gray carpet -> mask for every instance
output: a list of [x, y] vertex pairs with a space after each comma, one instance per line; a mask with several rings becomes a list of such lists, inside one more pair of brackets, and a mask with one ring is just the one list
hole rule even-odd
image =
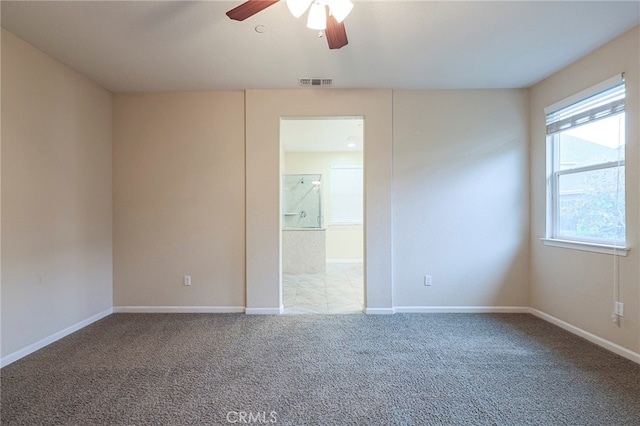
[[262, 316], [194, 314], [114, 314], [1, 370], [1, 425], [201, 425], [214, 424], [361, 425], [640, 425], [640, 366], [604, 350], [539, 319], [526, 314], [399, 314], [387, 316]]

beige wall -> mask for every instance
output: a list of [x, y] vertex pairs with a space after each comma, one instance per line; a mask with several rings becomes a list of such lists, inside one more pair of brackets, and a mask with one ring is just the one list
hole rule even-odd
[[109, 93], [55, 60], [3, 30], [2, 35], [2, 260], [1, 328], [3, 358], [110, 309], [112, 305], [112, 276], [111, 117], [112, 97]]
[[[198, 307], [204, 310], [241, 310], [244, 305], [245, 196], [244, 141], [244, 95], [240, 91], [160, 94], [120, 94], [114, 96], [114, 129], [113, 148], [114, 170], [114, 305], [116, 309], [135, 306], [154, 307]], [[183, 275], [191, 275], [192, 285], [188, 287], [183, 284]]]
[[247, 308], [250, 313], [278, 313], [281, 307], [280, 284], [280, 205], [279, 201], [280, 167], [279, 127], [281, 117], [312, 116], [364, 116], [365, 160], [365, 271], [367, 312], [392, 312], [391, 271], [391, 220], [392, 90], [247, 90], [246, 95], [246, 148], [247, 192], [246, 204], [247, 260]]
[[[639, 157], [640, 77], [640, 27], [634, 29], [531, 88], [530, 142], [531, 146], [531, 263], [531, 303], [534, 308], [630, 350], [640, 353], [640, 251], [637, 244], [640, 240], [639, 205], [640, 186], [638, 170]], [[544, 108], [556, 102], [621, 72], [625, 73], [627, 88], [626, 112], [627, 124], [626, 178], [627, 240], [631, 250], [627, 258], [620, 258], [620, 299], [625, 305], [625, 314], [618, 326], [612, 320], [614, 285], [614, 258], [608, 255], [544, 246], [540, 240], [545, 234], [545, 197], [546, 169]]]
[[363, 165], [363, 152], [287, 152], [284, 159], [285, 173], [294, 174], [317, 173], [323, 176], [323, 192], [322, 207], [325, 225], [327, 229], [326, 234], [326, 258], [330, 260], [362, 260], [364, 255], [363, 248], [363, 226], [331, 226], [331, 166], [340, 165]]
[[[394, 91], [394, 227], [394, 301], [395, 307], [500, 306], [522, 307], [528, 305], [528, 189], [527, 136], [528, 98], [526, 90], [458, 90], [454, 91]], [[423, 286], [424, 275], [432, 275], [432, 287]]]

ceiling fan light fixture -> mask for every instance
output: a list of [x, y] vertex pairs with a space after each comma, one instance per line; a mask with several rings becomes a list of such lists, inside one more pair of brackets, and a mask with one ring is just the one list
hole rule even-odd
[[311, 4], [312, 0], [286, 0], [287, 6], [292, 15], [296, 18], [300, 18], [304, 14]]
[[330, 14], [335, 18], [338, 23], [341, 23], [349, 14], [353, 8], [353, 3], [349, 0], [328, 0], [328, 4], [330, 9]]
[[[291, 13], [296, 17], [301, 17], [308, 8], [307, 27], [317, 31], [321, 38], [323, 33], [326, 38], [329, 49], [339, 49], [347, 45], [348, 41], [343, 21], [350, 12], [353, 7], [353, 3], [349, 0], [285, 0]], [[226, 14], [231, 20], [242, 21], [255, 15], [270, 6], [281, 1], [279, 0], [246, 0], [245, 2], [226, 12]], [[259, 25], [255, 27], [256, 32], [261, 33], [266, 32], [266, 26]]]
[[307, 23], [307, 27], [311, 29], [318, 30], [326, 30], [326, 13], [325, 6], [321, 4], [317, 1], [313, 1], [310, 8]]

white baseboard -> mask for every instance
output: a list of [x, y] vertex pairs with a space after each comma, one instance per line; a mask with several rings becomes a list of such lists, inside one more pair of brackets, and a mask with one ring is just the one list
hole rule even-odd
[[587, 340], [636, 363], [640, 364], [640, 354], [623, 347], [570, 324], [534, 308], [529, 308], [529, 313], [546, 321], [566, 330]]
[[529, 313], [529, 307], [507, 306], [396, 306], [392, 309], [396, 313]]
[[284, 306], [282, 305], [278, 308], [245, 308], [245, 313], [248, 315], [278, 315], [283, 314], [284, 310]]
[[113, 313], [244, 313], [245, 309], [244, 306], [118, 306], [113, 308]]
[[394, 312], [394, 308], [365, 308], [365, 313], [369, 315], [382, 315], [393, 314]]
[[340, 264], [340, 263], [344, 264], [346, 263], [350, 264], [359, 263], [363, 263], [363, 259], [326, 259], [326, 263]]
[[113, 308], [108, 309], [70, 326], [38, 341], [8, 355], [0, 359], [0, 368], [4, 367], [22, 358], [35, 352], [40, 349], [77, 331], [113, 313]]

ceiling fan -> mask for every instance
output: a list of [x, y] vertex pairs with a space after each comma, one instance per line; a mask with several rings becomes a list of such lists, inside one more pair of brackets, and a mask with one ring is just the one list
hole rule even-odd
[[[324, 30], [327, 40], [330, 49], [339, 49], [348, 44], [345, 27], [343, 22], [353, 7], [353, 3], [349, 0], [285, 0], [290, 11], [296, 18], [301, 17], [309, 8], [309, 13], [307, 23], [307, 27], [320, 31]], [[256, 14], [281, 0], [249, 0], [227, 12], [226, 15], [233, 20], [242, 21]]]

